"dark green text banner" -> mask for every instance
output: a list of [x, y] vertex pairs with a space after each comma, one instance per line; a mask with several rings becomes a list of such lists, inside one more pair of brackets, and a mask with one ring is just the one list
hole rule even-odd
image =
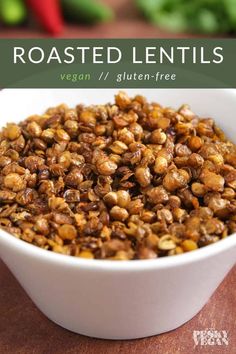
[[193, 40], [135, 39], [101, 39], [97, 40], [79, 39], [68, 40], [44, 39], [13, 40], [1, 39], [0, 44], [0, 88], [236, 88], [236, 39], [197, 39]]

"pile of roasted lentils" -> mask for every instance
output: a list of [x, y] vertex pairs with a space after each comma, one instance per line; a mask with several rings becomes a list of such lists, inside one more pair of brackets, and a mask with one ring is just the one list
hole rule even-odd
[[19, 124], [9, 123], [0, 133], [0, 227], [18, 238], [47, 250], [78, 257], [119, 260], [148, 259], [179, 254], [197, 249], [221, 240], [236, 231], [236, 145], [226, 139], [223, 132], [217, 127], [211, 118], [202, 119], [195, 115], [186, 104], [177, 111], [148, 102], [141, 95], [130, 99], [125, 92], [119, 92], [115, 98], [115, 104], [87, 106], [79, 105], [72, 109], [63, 104], [57, 107], [48, 109], [44, 115], [32, 115]]

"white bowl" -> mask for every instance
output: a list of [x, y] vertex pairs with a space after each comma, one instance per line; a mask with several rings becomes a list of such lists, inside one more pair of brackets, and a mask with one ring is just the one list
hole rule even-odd
[[[236, 234], [214, 244], [186, 254], [153, 260], [117, 261], [80, 259], [43, 250], [18, 239], [0, 230], [0, 255], [36, 305], [48, 318], [65, 328], [78, 333], [94, 337], [110, 339], [131, 339], [154, 335], [174, 329], [191, 319], [204, 305], [234, 264], [236, 259]], [[18, 121], [34, 113], [40, 113], [48, 107], [64, 102], [74, 106], [77, 102], [92, 103], [103, 103], [113, 100], [113, 95], [118, 90], [71, 90], [5, 90], [0, 93], [0, 117], [2, 126], [8, 121]], [[234, 90], [140, 90], [126, 90], [130, 94], [141, 93], [150, 99], [176, 108], [183, 103], [189, 103], [195, 112], [206, 117], [212, 116], [233, 140], [235, 139], [236, 129], [235, 119], [236, 105], [236, 94]]]

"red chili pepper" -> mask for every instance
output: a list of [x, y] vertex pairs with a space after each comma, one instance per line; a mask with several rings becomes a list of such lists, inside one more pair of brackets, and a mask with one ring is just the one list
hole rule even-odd
[[35, 15], [38, 21], [44, 28], [46, 30], [50, 33], [54, 35], [58, 34], [62, 31], [63, 27], [63, 20], [60, 8], [60, 4], [59, 0], [27, 0], [27, 3], [29, 7]]

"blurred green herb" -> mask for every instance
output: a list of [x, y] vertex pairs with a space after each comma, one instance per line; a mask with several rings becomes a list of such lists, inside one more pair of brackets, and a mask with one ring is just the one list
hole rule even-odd
[[138, 7], [149, 21], [164, 29], [176, 32], [191, 32], [211, 34], [231, 32], [236, 32], [236, 0], [135, 0]]
[[0, 0], [0, 19], [4, 24], [12, 26], [20, 24], [26, 19], [27, 15], [26, 5], [25, 4], [23, 0]]
[[64, 16], [69, 20], [75, 21], [76, 23], [82, 22], [91, 24], [100, 22], [104, 22], [112, 20], [114, 16], [113, 12], [111, 8], [100, 2], [95, 0], [61, 0]]

